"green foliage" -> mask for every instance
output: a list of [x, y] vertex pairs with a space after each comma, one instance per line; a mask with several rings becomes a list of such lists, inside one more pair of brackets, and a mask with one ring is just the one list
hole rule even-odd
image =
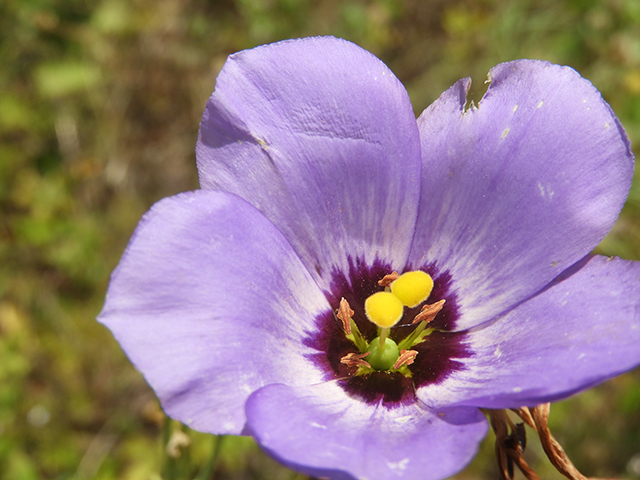
[[[418, 113], [461, 76], [474, 77], [471, 94], [476, 102], [482, 97], [486, 72], [498, 62], [524, 57], [545, 59], [573, 66], [598, 87], [623, 122], [636, 151], [640, 151], [640, 3], [636, 0], [403, 0], [318, 1], [304, 0], [100, 0], [4, 0], [0, 8], [0, 329], [0, 479], [128, 479], [195, 478], [213, 457], [217, 478], [295, 478], [294, 474], [267, 458], [249, 438], [226, 438], [216, 455], [216, 438], [183, 429], [191, 444], [179, 448], [177, 457], [168, 456], [163, 438], [164, 417], [154, 396], [107, 331], [94, 320], [101, 306], [109, 275], [142, 213], [159, 198], [198, 187], [193, 153], [200, 116], [227, 54], [264, 43], [297, 36], [334, 35], [352, 40], [382, 58], [407, 86]], [[599, 477], [624, 476], [626, 466], [640, 444], [640, 376], [637, 371], [556, 406], [552, 412], [553, 429], [580, 468]], [[636, 181], [618, 224], [598, 249], [602, 253], [640, 260], [640, 183]], [[459, 478], [495, 478], [490, 439], [481, 446], [482, 453]], [[541, 451], [533, 442], [530, 461], [538, 468]], [[544, 478], [555, 478], [552, 473], [540, 470]], [[169, 421], [170, 432], [182, 428]]]

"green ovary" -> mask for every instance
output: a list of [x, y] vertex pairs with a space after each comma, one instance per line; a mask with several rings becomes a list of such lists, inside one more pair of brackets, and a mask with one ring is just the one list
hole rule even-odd
[[382, 353], [378, 347], [379, 337], [373, 340], [369, 346], [368, 350], [370, 353], [365, 359], [374, 369], [383, 371], [390, 370], [398, 359], [400, 354], [397, 344], [392, 339], [388, 338], [385, 341], [382, 351]]

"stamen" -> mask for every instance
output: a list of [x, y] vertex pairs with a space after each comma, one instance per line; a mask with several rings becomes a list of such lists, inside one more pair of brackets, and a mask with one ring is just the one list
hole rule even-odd
[[364, 360], [361, 360], [365, 357], [368, 356], [370, 352], [366, 352], [364, 353], [350, 353], [343, 357], [340, 361], [344, 364], [350, 367], [357, 367], [361, 366], [371, 368], [371, 365]]
[[399, 278], [399, 275], [397, 271], [394, 271], [390, 274], [385, 275], [382, 279], [378, 281], [378, 285], [382, 287], [389, 287], [393, 282]]
[[358, 327], [353, 318], [354, 312], [345, 298], [341, 298], [338, 310], [336, 316], [342, 323], [346, 338], [355, 344], [358, 349], [362, 352], [366, 351], [369, 345], [362, 335]]
[[442, 309], [446, 301], [445, 299], [442, 299], [434, 304], [430, 304], [423, 306], [421, 312], [416, 316], [412, 322], [412, 325], [423, 321], [427, 324], [431, 322]]
[[446, 300], [443, 299], [433, 304], [425, 305], [422, 310], [415, 318], [411, 324], [419, 324], [413, 331], [413, 332], [400, 342], [399, 348], [410, 348], [424, 341], [425, 338], [430, 334], [433, 329], [426, 330], [427, 325], [429, 324], [442, 309]]
[[345, 298], [341, 298], [339, 308], [337, 314], [337, 318], [342, 322], [344, 330], [347, 335], [351, 335], [351, 319], [355, 312], [350, 308], [349, 304]]
[[399, 357], [392, 368], [396, 370], [405, 365], [409, 365], [413, 364], [416, 356], [417, 356], [418, 352], [414, 350], [402, 350]]

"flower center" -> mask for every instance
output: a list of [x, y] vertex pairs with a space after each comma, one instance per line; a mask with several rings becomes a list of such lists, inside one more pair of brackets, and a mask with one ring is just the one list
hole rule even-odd
[[357, 367], [357, 375], [366, 375], [375, 371], [396, 371], [408, 377], [412, 376], [407, 367], [413, 363], [418, 352], [409, 348], [421, 343], [431, 331], [425, 330], [427, 324], [433, 320], [445, 303], [444, 299], [431, 305], [425, 305], [412, 323], [419, 323], [418, 327], [398, 345], [394, 340], [388, 338], [391, 329], [403, 317], [404, 307], [417, 307], [429, 297], [434, 285], [432, 278], [424, 271], [412, 271], [399, 275], [395, 272], [384, 276], [378, 283], [386, 291], [379, 291], [369, 296], [364, 303], [366, 318], [378, 327], [378, 335], [369, 343], [364, 339], [352, 317], [354, 312], [344, 298], [341, 299], [337, 315], [343, 326], [346, 337], [360, 350], [360, 354], [352, 352], [341, 358], [341, 362], [351, 367]]
[[[390, 266], [378, 261], [368, 264], [361, 260], [349, 258], [349, 271], [335, 270], [330, 273], [330, 287], [324, 293], [335, 310], [322, 312], [316, 318], [316, 328], [308, 332], [304, 343], [317, 353], [310, 353], [306, 356], [324, 372], [326, 380], [335, 380], [351, 395], [369, 404], [381, 403], [387, 408], [414, 403], [416, 389], [428, 384], [440, 382], [452, 372], [461, 369], [463, 364], [456, 359], [468, 357], [470, 353], [464, 342], [467, 334], [451, 332], [458, 317], [457, 298], [450, 275], [433, 264], [420, 265], [401, 275], [390, 273]], [[382, 307], [367, 308], [368, 300], [380, 293], [391, 293], [397, 301], [382, 302]], [[387, 312], [385, 304], [396, 305], [401, 302], [400, 317], [396, 318]], [[380, 348], [382, 336], [384, 347]]]

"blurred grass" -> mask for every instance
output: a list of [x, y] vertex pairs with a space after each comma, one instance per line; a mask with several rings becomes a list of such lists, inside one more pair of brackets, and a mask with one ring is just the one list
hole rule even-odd
[[[517, 58], [537, 58], [570, 65], [594, 83], [619, 116], [636, 150], [640, 152], [640, 3], [636, 0], [370, 0], [364, 1], [312, 0], [4, 0], [0, 5], [0, 385], [0, 479], [158, 479], [167, 457], [161, 450], [163, 416], [152, 393], [110, 336], [94, 319], [101, 307], [108, 278], [140, 216], [156, 199], [197, 187], [194, 150], [199, 119], [225, 57], [235, 51], [290, 37], [331, 34], [352, 40], [382, 58], [406, 85], [418, 114], [459, 77], [473, 76], [472, 98], [480, 99], [486, 74], [494, 64]], [[552, 429], [580, 468], [590, 475], [640, 478], [640, 371], [634, 371], [552, 408]], [[247, 438], [227, 438], [222, 446], [216, 478], [296, 478], [295, 474], [272, 462]], [[636, 181], [619, 221], [598, 252], [640, 260], [640, 182]], [[184, 429], [192, 443], [182, 451], [191, 458], [190, 467], [175, 468], [193, 478], [212, 453], [215, 438]], [[473, 463], [456, 479], [496, 479], [490, 437]], [[544, 479], [558, 478], [539, 460], [542, 452], [533, 440], [529, 458]]]

